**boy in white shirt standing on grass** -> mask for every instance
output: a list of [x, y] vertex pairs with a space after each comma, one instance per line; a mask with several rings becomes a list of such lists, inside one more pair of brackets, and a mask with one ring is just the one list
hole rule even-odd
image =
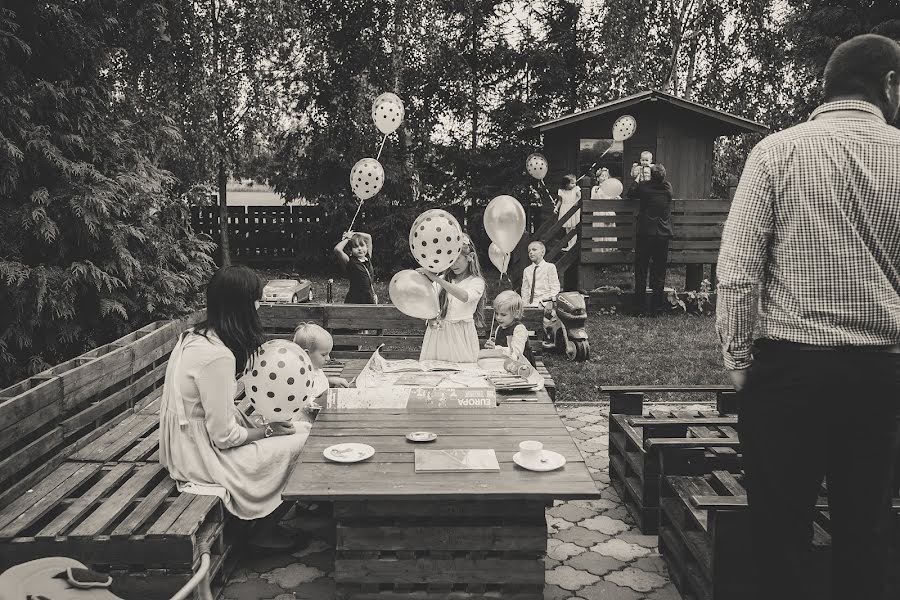
[[558, 273], [555, 264], [543, 261], [546, 251], [545, 245], [539, 241], [533, 241], [528, 246], [528, 256], [532, 263], [524, 269], [523, 276], [521, 295], [527, 306], [540, 306], [543, 301], [555, 299], [561, 289]]

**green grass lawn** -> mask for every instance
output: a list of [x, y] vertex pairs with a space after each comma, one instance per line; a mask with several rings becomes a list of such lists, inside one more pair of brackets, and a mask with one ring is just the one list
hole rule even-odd
[[[601, 385], [677, 385], [728, 384], [715, 330], [714, 316], [669, 315], [653, 318], [618, 315], [600, 315], [595, 311], [590, 313], [587, 326], [591, 351], [591, 358], [583, 363], [570, 362], [562, 355], [546, 354], [544, 359], [557, 384], [557, 402], [587, 402], [608, 400], [598, 392]], [[299, 275], [312, 281], [315, 302], [324, 302], [327, 276]], [[347, 279], [335, 276], [333, 288], [334, 302], [342, 302], [348, 288]], [[711, 400], [711, 395], [686, 395], [670, 396], [661, 394], [651, 398], [666, 400]], [[387, 281], [378, 281], [375, 286], [381, 302], [388, 301]], [[292, 273], [267, 269], [259, 273], [265, 278], [291, 277]], [[488, 278], [488, 297], [492, 298], [499, 289], [496, 279]], [[627, 274], [623, 271], [617, 278], [624, 280]]]

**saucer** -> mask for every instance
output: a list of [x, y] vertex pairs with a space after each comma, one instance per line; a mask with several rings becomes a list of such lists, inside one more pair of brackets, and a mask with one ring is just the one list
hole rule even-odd
[[555, 470], [563, 466], [566, 462], [565, 457], [556, 452], [548, 450], [542, 450], [542, 457], [547, 462], [525, 462], [521, 457], [521, 452], [516, 452], [513, 456], [513, 461], [518, 465], [523, 468], [534, 471], [550, 471]]
[[413, 442], [429, 442], [433, 441], [437, 439], [437, 434], [431, 432], [421, 431], [415, 431], [417, 432], [412, 432], [406, 435], [406, 439]]
[[337, 462], [348, 463], [359, 462], [374, 455], [375, 451], [374, 448], [366, 444], [354, 443], [343, 443], [330, 446], [323, 450], [323, 455], [328, 459]]

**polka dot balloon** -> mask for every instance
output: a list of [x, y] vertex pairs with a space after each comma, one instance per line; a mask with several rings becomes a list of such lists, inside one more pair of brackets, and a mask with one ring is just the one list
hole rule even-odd
[[312, 365], [306, 352], [297, 344], [284, 340], [271, 340], [264, 343], [254, 361], [252, 367], [242, 378], [247, 396], [256, 413], [260, 415], [268, 422], [286, 422], [300, 416], [303, 410], [312, 401], [313, 377]]
[[538, 180], [542, 180], [546, 177], [548, 170], [548, 164], [546, 159], [542, 154], [534, 153], [527, 157], [526, 162], [526, 170], [528, 174]]
[[613, 126], [613, 139], [616, 141], [623, 141], [631, 137], [636, 132], [636, 120], [633, 116], [627, 115], [623, 115], [616, 119]]
[[409, 239], [410, 249], [417, 262], [425, 269], [434, 273], [439, 273], [444, 271], [452, 265], [460, 255], [462, 248], [462, 230], [456, 218], [446, 211], [439, 209], [432, 209], [424, 212], [416, 218], [410, 231]]
[[382, 165], [376, 160], [372, 158], [364, 158], [357, 162], [351, 170], [350, 182], [352, 191], [361, 200], [365, 200], [374, 196], [380, 191], [384, 183], [385, 175]]
[[394, 132], [401, 124], [405, 115], [405, 110], [402, 100], [395, 94], [388, 92], [382, 94], [375, 99], [372, 106], [372, 118], [376, 126], [382, 134], [387, 135]]

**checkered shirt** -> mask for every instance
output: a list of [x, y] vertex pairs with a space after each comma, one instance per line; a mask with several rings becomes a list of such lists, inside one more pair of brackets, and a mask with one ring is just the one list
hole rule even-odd
[[812, 113], [809, 121], [767, 137], [752, 150], [745, 165], [723, 233], [718, 265], [717, 329], [727, 369], [744, 369], [752, 363], [750, 348], [753, 338], [768, 338], [822, 346], [892, 345], [900, 342], [900, 130], [886, 124], [880, 109], [864, 101], [837, 101], [823, 104]]

